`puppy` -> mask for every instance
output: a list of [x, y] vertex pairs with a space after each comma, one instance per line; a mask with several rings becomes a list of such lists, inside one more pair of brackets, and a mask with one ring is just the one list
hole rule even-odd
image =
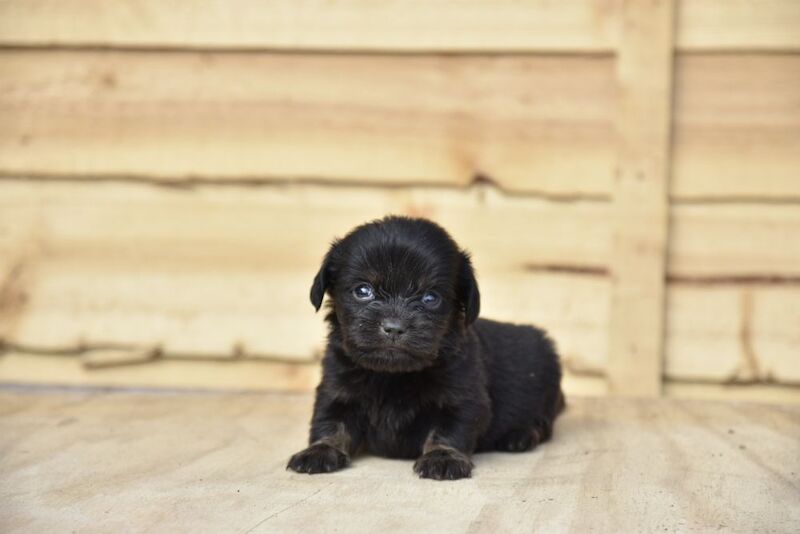
[[564, 406], [559, 358], [547, 334], [536, 328], [479, 319], [480, 295], [469, 256], [460, 249], [444, 229], [428, 220], [399, 217], [389, 217], [360, 226], [331, 246], [310, 290], [310, 300], [318, 311], [327, 292], [329, 299], [329, 337], [311, 423], [309, 447], [293, 455], [286, 467], [300, 473], [328, 473], [349, 465], [352, 455], [361, 450], [387, 457], [416, 459], [413, 470], [422, 478], [454, 480], [471, 476], [473, 452], [494, 450], [516, 452], [530, 449], [551, 437], [554, 420]]

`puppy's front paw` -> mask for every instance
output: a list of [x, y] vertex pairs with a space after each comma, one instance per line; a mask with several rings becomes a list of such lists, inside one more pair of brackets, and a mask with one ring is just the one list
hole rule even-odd
[[414, 471], [422, 478], [429, 478], [439, 480], [454, 480], [471, 477], [472, 464], [468, 457], [462, 453], [448, 449], [435, 449], [426, 453], [417, 459], [414, 465]]
[[287, 468], [299, 473], [317, 474], [318, 473], [329, 473], [343, 468], [350, 464], [350, 456], [330, 445], [323, 443], [318, 443], [312, 445], [306, 449], [293, 455], [287, 464]]

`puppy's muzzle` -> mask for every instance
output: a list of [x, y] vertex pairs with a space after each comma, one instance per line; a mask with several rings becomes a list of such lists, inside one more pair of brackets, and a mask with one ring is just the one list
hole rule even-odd
[[393, 341], [397, 341], [404, 335], [407, 330], [407, 323], [397, 318], [387, 318], [382, 320], [380, 325], [382, 333], [387, 337]]

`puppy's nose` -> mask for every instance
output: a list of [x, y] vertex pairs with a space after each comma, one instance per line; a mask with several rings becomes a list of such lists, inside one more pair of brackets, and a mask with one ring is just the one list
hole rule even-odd
[[398, 319], [391, 318], [387, 318], [382, 320], [381, 325], [382, 330], [387, 336], [396, 337], [402, 335], [405, 331], [405, 326], [403, 322]]

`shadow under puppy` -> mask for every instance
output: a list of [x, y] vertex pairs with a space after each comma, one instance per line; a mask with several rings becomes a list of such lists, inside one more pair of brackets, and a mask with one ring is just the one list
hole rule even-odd
[[327, 290], [329, 297], [329, 336], [311, 424], [309, 447], [293, 456], [286, 467], [301, 473], [327, 473], [348, 466], [351, 456], [361, 449], [380, 456], [416, 459], [413, 470], [423, 478], [458, 479], [471, 476], [473, 452], [495, 450], [516, 452], [527, 450], [550, 438], [555, 418], [564, 406], [559, 359], [550, 340], [540, 329], [479, 319], [480, 295], [470, 259], [441, 227], [424, 219], [389, 217], [360, 226], [333, 244], [313, 282], [309, 298], [318, 311]]

